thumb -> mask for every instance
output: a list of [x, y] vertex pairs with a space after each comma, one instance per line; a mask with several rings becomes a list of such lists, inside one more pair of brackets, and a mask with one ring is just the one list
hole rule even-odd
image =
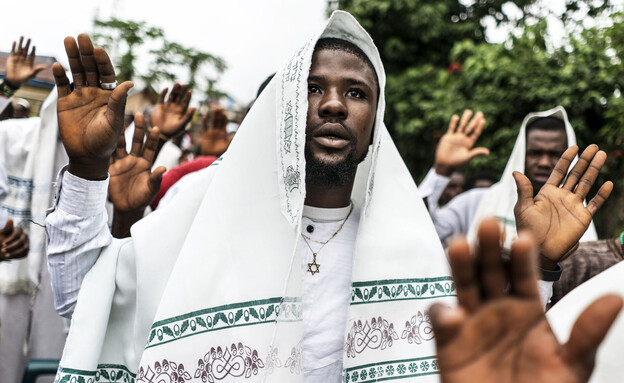
[[523, 174], [519, 172], [515, 171], [512, 174], [517, 187], [518, 200], [516, 204], [515, 209], [525, 210], [524, 208], [533, 204], [533, 188], [531, 183], [529, 179]]
[[39, 65], [34, 68], [33, 67], [32, 76], [30, 77], [35, 77], [38, 73], [47, 68], [47, 66], [45, 65]]
[[12, 219], [8, 219], [6, 224], [4, 228], [0, 229], [0, 235], [5, 235], [9, 234], [13, 231], [13, 227], [14, 227]]
[[484, 155], [486, 156], [490, 154], [490, 152], [488, 148], [482, 147], [479, 147], [472, 149], [469, 153], [471, 160], [476, 157], [479, 156]]
[[164, 166], [160, 166], [157, 168], [150, 174], [148, 182], [150, 190], [155, 193], [160, 189], [163, 174], [166, 172], [166, 168]]
[[611, 327], [621, 309], [623, 304], [622, 297], [614, 294], [608, 294], [596, 300], [592, 303], [580, 314], [573, 327], [568, 341], [563, 347], [563, 355], [565, 360], [570, 364], [575, 364], [582, 363], [589, 369], [588, 374], [588, 378], [594, 363], [594, 360], [597, 349]]

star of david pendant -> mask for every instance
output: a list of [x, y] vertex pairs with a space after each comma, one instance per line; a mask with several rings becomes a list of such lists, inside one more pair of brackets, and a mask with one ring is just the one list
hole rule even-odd
[[311, 273], [313, 275], [320, 272], [320, 263], [319, 265], [316, 261], [316, 254], [313, 254], [313, 261], [312, 263], [308, 263], [308, 269], [307, 271]]

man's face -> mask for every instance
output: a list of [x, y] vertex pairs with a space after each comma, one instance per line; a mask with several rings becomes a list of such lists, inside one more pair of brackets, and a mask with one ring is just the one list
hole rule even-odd
[[306, 161], [325, 167], [340, 167], [348, 163], [347, 169], [355, 169], [350, 162], [359, 163], [364, 159], [368, 150], [375, 119], [378, 95], [376, 79], [373, 69], [355, 55], [339, 50], [322, 49], [314, 52], [308, 80], [308, 105], [306, 136]]
[[465, 187], [466, 179], [462, 173], [454, 172], [451, 176], [449, 182], [439, 199], [439, 206], [443, 206], [455, 197], [463, 192]]
[[527, 139], [525, 165], [525, 174], [533, 184], [534, 191], [536, 194], [546, 182], [560, 157], [567, 148], [567, 140], [565, 131], [561, 130], [552, 131], [548, 130], [531, 129], [527, 134]]

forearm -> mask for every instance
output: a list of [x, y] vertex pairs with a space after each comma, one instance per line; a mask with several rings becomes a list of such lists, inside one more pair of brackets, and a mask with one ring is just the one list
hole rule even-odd
[[430, 212], [433, 213], [438, 209], [438, 201], [444, 190], [450, 181], [449, 177], [438, 174], [433, 167], [431, 168], [421, 183], [418, 187], [420, 194], [423, 199], [427, 198], [427, 204]]
[[108, 181], [88, 181], [75, 177], [64, 170], [59, 177], [55, 205], [46, 218], [45, 222], [48, 239], [47, 253], [56, 310], [59, 314], [67, 317], [71, 316], [82, 281], [87, 273], [96, 262], [102, 248], [110, 244], [112, 238], [107, 225], [107, 214], [104, 206]]

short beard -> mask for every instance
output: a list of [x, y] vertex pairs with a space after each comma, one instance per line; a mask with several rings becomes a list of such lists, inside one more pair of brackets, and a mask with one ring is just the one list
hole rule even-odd
[[357, 145], [356, 139], [351, 142], [351, 149], [347, 157], [342, 161], [335, 163], [328, 163], [318, 160], [310, 150], [307, 142], [304, 151], [306, 163], [306, 184], [315, 186], [334, 187], [338, 187], [343, 186], [352, 181], [355, 175], [358, 165], [367, 157], [367, 152], [360, 158], [355, 158], [355, 149]]

